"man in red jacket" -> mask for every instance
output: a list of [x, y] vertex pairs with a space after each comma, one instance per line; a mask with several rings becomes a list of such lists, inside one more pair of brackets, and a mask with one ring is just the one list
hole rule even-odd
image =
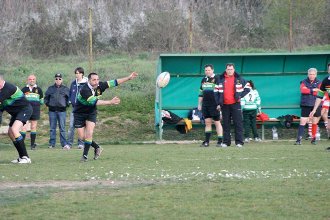
[[[301, 141], [304, 135], [304, 128], [309, 119], [309, 116], [314, 107], [315, 101], [317, 97], [316, 96], [319, 90], [321, 84], [320, 80], [316, 78], [317, 76], [317, 70], [314, 68], [310, 68], [308, 71], [308, 77], [303, 80], [300, 85], [301, 101], [300, 100], [301, 111], [300, 126], [299, 124], [297, 139], [295, 143], [295, 145], [301, 145]], [[312, 139], [311, 143], [316, 145], [316, 137], [315, 139], [317, 128], [317, 124], [320, 118], [321, 114], [321, 110], [320, 105], [316, 110], [314, 117], [313, 115], [312, 124]]]
[[231, 133], [230, 135], [231, 120], [233, 121], [235, 130], [235, 143], [237, 147], [241, 147], [244, 145], [243, 134], [243, 123], [241, 106], [240, 99], [250, 92], [250, 86], [235, 70], [233, 63], [226, 64], [226, 69], [224, 73], [217, 76], [215, 90], [215, 96], [218, 107], [216, 108], [221, 109], [222, 114], [223, 126], [223, 143], [220, 145], [223, 147], [227, 147], [231, 145]]

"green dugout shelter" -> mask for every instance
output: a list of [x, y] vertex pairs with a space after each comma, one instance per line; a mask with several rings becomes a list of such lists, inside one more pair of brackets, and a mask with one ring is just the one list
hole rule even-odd
[[266, 113], [272, 118], [276, 118], [283, 115], [290, 114], [300, 116], [300, 83], [307, 75], [307, 70], [313, 67], [318, 70], [318, 78], [322, 80], [327, 74], [327, 64], [330, 63], [330, 50], [329, 52], [289, 53], [270, 53], [226, 54], [161, 54], [159, 58], [156, 72], [157, 76], [162, 72], [166, 71], [171, 74], [171, 79], [168, 85], [164, 88], [160, 89], [156, 87], [155, 114], [155, 119], [156, 129], [159, 129], [159, 138], [161, 139], [162, 131], [161, 116], [160, 118], [161, 110], [169, 110], [184, 118], [188, 116], [189, 111], [197, 106], [200, 83], [204, 75], [204, 65], [213, 63], [216, 75], [224, 72], [226, 63], [235, 63], [235, 70], [247, 80], [253, 80], [262, 100], [262, 111]]

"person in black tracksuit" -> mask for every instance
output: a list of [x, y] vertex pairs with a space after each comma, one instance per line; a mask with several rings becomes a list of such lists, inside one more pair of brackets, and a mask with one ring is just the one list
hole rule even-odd
[[230, 133], [231, 119], [234, 125], [235, 131], [235, 143], [237, 147], [241, 147], [244, 145], [243, 136], [243, 125], [242, 112], [241, 108], [240, 99], [250, 92], [250, 87], [248, 83], [239, 74], [235, 72], [234, 64], [228, 63], [226, 66], [226, 70], [222, 75], [217, 75], [216, 82], [215, 93], [215, 97], [219, 110], [221, 108], [224, 133], [222, 147], [227, 147], [231, 145], [231, 137]]
[[217, 146], [220, 147], [222, 142], [223, 133], [222, 128], [220, 121], [220, 112], [217, 108], [217, 103], [216, 103], [214, 94], [215, 80], [214, 68], [212, 64], [208, 64], [204, 66], [205, 71], [205, 75], [201, 82], [200, 91], [198, 101], [198, 110], [202, 111], [205, 121], [205, 141], [199, 146], [204, 147], [208, 147], [209, 145], [210, 138], [212, 131], [212, 122], [213, 120], [216, 127], [217, 135], [218, 135]]

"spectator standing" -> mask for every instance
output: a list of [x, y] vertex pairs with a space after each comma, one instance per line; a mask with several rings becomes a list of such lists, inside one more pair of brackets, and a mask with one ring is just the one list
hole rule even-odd
[[205, 76], [201, 82], [200, 91], [198, 101], [198, 110], [202, 111], [205, 121], [205, 141], [199, 146], [204, 147], [208, 147], [210, 139], [212, 132], [212, 121], [214, 121], [218, 137], [217, 140], [217, 146], [221, 146], [223, 136], [223, 132], [222, 127], [220, 121], [220, 111], [217, 107], [214, 94], [215, 83], [215, 79], [214, 68], [212, 64], [208, 64], [204, 66]]
[[[321, 81], [317, 78], [317, 70], [314, 68], [310, 68], [309, 70], [308, 68], [308, 73], [307, 78], [300, 82], [300, 87], [301, 99], [300, 104], [301, 110], [301, 114], [300, 123], [298, 129], [297, 139], [295, 143], [295, 145], [301, 145], [301, 142], [304, 135], [304, 128], [309, 119], [310, 114], [313, 110], [314, 105], [316, 100], [319, 89], [321, 85]], [[312, 144], [316, 144], [316, 135], [318, 123], [321, 116], [321, 108], [322, 107], [318, 106], [313, 115], [312, 122], [312, 137], [311, 142]]]
[[8, 135], [12, 141], [20, 157], [10, 162], [21, 164], [26, 164], [31, 163], [31, 159], [29, 157], [25, 146], [24, 139], [20, 133], [20, 131], [25, 123], [27, 122], [32, 114], [32, 108], [30, 104], [25, 97], [22, 91], [16, 86], [12, 84], [5, 81], [4, 76], [0, 74], [0, 112], [7, 111], [11, 116], [9, 124]]
[[251, 88], [250, 92], [241, 99], [241, 103], [243, 114], [244, 137], [244, 142], [246, 143], [250, 141], [250, 129], [252, 129], [252, 133], [255, 141], [259, 142], [261, 140], [259, 137], [257, 130], [256, 123], [256, 119], [257, 113], [261, 113], [261, 100], [258, 92], [256, 89], [252, 80], [251, 80], [247, 82], [250, 84]]
[[[72, 82], [70, 88], [69, 96], [70, 102], [72, 106], [72, 110], [70, 114], [70, 121], [69, 125], [67, 142], [70, 147], [70, 149], [73, 145], [75, 128], [74, 127], [74, 115], [73, 110], [75, 106], [77, 101], [77, 97], [83, 85], [87, 84], [88, 78], [84, 76], [84, 69], [81, 67], [77, 67], [74, 72], [76, 78]], [[83, 149], [84, 147], [84, 141], [83, 141], [78, 138], [78, 149]]]
[[49, 144], [49, 148], [55, 148], [56, 144], [56, 129], [57, 123], [59, 124], [60, 136], [60, 140], [62, 148], [66, 150], [71, 149], [67, 143], [66, 136], [65, 124], [66, 120], [66, 110], [69, 105], [69, 88], [63, 85], [63, 79], [61, 73], [57, 73], [55, 76], [55, 81], [54, 85], [50, 86], [47, 90], [45, 94], [44, 101], [49, 110], [50, 134]]
[[[33, 150], [37, 147], [35, 142], [37, 135], [37, 127], [38, 121], [40, 118], [40, 107], [44, 102], [43, 96], [43, 92], [41, 88], [37, 86], [36, 81], [36, 76], [32, 74], [32, 75], [28, 76], [27, 83], [27, 84], [22, 90], [26, 98], [32, 106], [33, 110], [31, 117], [29, 119], [31, 128], [30, 137], [31, 145], [31, 150]], [[21, 134], [25, 139], [27, 129], [26, 124], [22, 129]]]
[[250, 87], [243, 77], [242, 77], [235, 71], [234, 64], [228, 63], [226, 66], [226, 70], [222, 74], [217, 76], [216, 83], [215, 92], [215, 96], [218, 107], [216, 108], [221, 109], [222, 114], [223, 128], [223, 134], [224, 132], [222, 147], [227, 147], [231, 145], [231, 136], [230, 132], [231, 120], [233, 121], [235, 132], [235, 143], [237, 147], [241, 147], [244, 145], [243, 136], [243, 123], [241, 106], [240, 102], [241, 98], [245, 96], [250, 91]]

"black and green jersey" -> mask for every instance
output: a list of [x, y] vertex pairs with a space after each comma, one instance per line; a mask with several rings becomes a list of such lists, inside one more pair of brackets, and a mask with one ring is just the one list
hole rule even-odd
[[26, 98], [30, 103], [32, 107], [40, 107], [44, 102], [43, 93], [41, 88], [36, 85], [35, 86], [31, 88], [28, 85], [23, 88], [22, 87], [22, 92], [23, 92]]
[[317, 97], [322, 99], [324, 97], [325, 93], [328, 93], [329, 97], [330, 95], [330, 76], [328, 76], [324, 78], [321, 84], [320, 89], [317, 94]]
[[73, 112], [76, 113], [83, 113], [92, 114], [96, 113], [96, 105], [97, 101], [101, 98], [103, 92], [108, 88], [114, 87], [118, 85], [117, 80], [109, 80], [111, 81], [104, 82], [100, 82], [97, 88], [93, 89], [89, 84], [89, 83], [85, 84], [81, 89], [77, 97], [77, 101]]
[[5, 82], [4, 86], [0, 91], [0, 110], [3, 111], [7, 111], [10, 115], [15, 114], [19, 112], [25, 107], [29, 105], [29, 103], [20, 89], [14, 85], [7, 82]]
[[203, 97], [203, 106], [212, 106], [216, 105], [214, 94], [214, 89], [216, 84], [215, 80], [215, 76], [211, 77], [209, 77], [205, 76], [202, 80], [201, 83], [199, 95], [199, 97]]

